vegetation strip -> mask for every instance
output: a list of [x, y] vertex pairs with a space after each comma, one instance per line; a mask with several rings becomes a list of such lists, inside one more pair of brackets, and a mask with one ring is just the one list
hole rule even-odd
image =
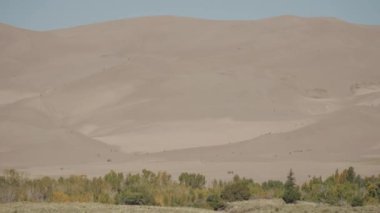
[[102, 177], [89, 178], [83, 175], [78, 176], [62, 177], [57, 179], [46, 177], [31, 179], [13, 169], [4, 171], [4, 175], [0, 177], [0, 202], [4, 203], [15, 202], [93, 202], [111, 204], [143, 205], [156, 206], [187, 207], [193, 207], [218, 210], [225, 209], [228, 202], [256, 199], [280, 198], [287, 203], [295, 203], [299, 201], [309, 201], [319, 203], [325, 203], [338, 206], [350, 206], [376, 205], [380, 204], [380, 175], [368, 177], [362, 177], [354, 172], [354, 168], [350, 167], [341, 172], [337, 171], [326, 179], [319, 177], [314, 177], [300, 186], [296, 185], [293, 170], [289, 172], [286, 182], [269, 180], [260, 184], [250, 179], [242, 178], [237, 175], [230, 181], [213, 180], [210, 184], [206, 184], [205, 176], [194, 173], [183, 173], [179, 176], [178, 181], [172, 179], [170, 174], [163, 172], [155, 173], [146, 169], [137, 174], [126, 174], [111, 171]]

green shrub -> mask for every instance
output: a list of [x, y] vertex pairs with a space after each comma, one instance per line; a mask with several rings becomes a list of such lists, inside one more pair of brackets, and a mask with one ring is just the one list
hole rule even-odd
[[226, 205], [226, 203], [222, 200], [220, 196], [213, 194], [208, 196], [206, 201], [207, 201], [208, 204], [213, 210], [218, 211], [216, 210], [221, 210], [225, 209]]
[[263, 191], [264, 191], [265, 198], [280, 198], [283, 196], [284, 192], [284, 186], [283, 182], [280, 181], [270, 180], [269, 181], [263, 182], [261, 186]]
[[351, 202], [351, 205], [352, 207], [363, 206], [364, 202], [364, 198], [362, 196], [356, 195], [358, 196], [354, 196]]
[[144, 196], [143, 193], [137, 192], [124, 191], [119, 197], [119, 202], [120, 204], [135, 205], [145, 205], [150, 204], [149, 201], [149, 199]]
[[121, 189], [122, 184], [124, 180], [124, 175], [121, 173], [116, 173], [116, 172], [112, 170], [104, 176], [104, 180], [110, 185], [113, 191], [120, 191]]
[[235, 201], [247, 200], [249, 199], [251, 195], [247, 182], [243, 181], [238, 181], [229, 184], [225, 186], [221, 194], [221, 198], [222, 198], [225, 200], [230, 202]]
[[139, 192], [135, 191], [124, 190], [119, 194], [117, 196], [117, 200], [119, 204], [136, 205], [155, 205], [155, 203], [152, 196], [149, 194], [143, 192]]
[[180, 184], [185, 184], [183, 185], [189, 186], [193, 188], [202, 188], [204, 187], [206, 183], [205, 176], [200, 174], [190, 173], [181, 173], [179, 177], [179, 180]]
[[100, 193], [97, 197], [95, 201], [97, 202], [104, 203], [112, 203], [112, 200], [110, 196], [109, 195], [109, 194], [104, 193]]

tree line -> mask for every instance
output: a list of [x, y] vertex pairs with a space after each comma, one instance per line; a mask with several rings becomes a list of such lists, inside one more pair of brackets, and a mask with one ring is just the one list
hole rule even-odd
[[355, 173], [354, 168], [351, 167], [340, 172], [336, 172], [325, 179], [314, 177], [301, 185], [296, 185], [293, 171], [291, 169], [286, 181], [270, 180], [260, 183], [256, 182], [251, 179], [243, 178], [236, 175], [230, 181], [214, 180], [207, 184], [204, 175], [195, 173], [182, 173], [176, 181], [166, 172], [154, 172], [146, 170], [136, 174], [127, 174], [111, 171], [102, 177], [90, 178], [84, 175], [55, 178], [45, 177], [35, 179], [29, 178], [23, 174], [12, 169], [6, 170], [0, 178], [0, 202], [16, 202], [20, 201], [41, 202], [96, 202], [114, 204], [141, 205], [174, 206], [182, 206], [204, 208], [217, 210], [225, 208], [227, 202], [263, 198], [281, 198], [287, 203], [293, 203], [301, 200], [325, 203], [336, 205], [345, 205], [360, 206], [370, 204], [380, 204], [380, 176], [361, 177]]

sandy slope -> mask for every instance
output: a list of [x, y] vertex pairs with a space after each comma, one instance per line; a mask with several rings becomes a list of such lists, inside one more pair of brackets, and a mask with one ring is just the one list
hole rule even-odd
[[47, 113], [46, 105], [37, 98], [28, 99], [2, 107], [0, 113], [0, 133], [1, 137], [0, 146], [0, 168], [24, 168], [40, 166], [75, 164], [105, 162], [109, 159], [114, 160], [119, 160], [125, 158], [125, 155], [120, 153], [118, 148], [100, 142], [85, 136], [71, 129], [64, 126], [55, 120], [54, 117]]
[[289, 160], [294, 161], [313, 161], [330, 162], [334, 161], [347, 162], [366, 160], [370, 158], [380, 159], [380, 134], [378, 134], [380, 123], [380, 108], [357, 107], [344, 110], [334, 113], [322, 119], [318, 122], [301, 128], [296, 130], [283, 133], [271, 134], [267, 134], [248, 141], [230, 144], [200, 148], [194, 148], [153, 154], [164, 159], [176, 160], [227, 161], [251, 161], [255, 162], [264, 161], [285, 161]]
[[[260, 178], [277, 177], [291, 167], [297, 167], [304, 177], [315, 169], [322, 174], [331, 173], [335, 168], [353, 164], [367, 174], [379, 173], [378, 156], [379, 151], [378, 115], [380, 79], [380, 27], [349, 24], [339, 20], [327, 18], [305, 18], [285, 16], [255, 21], [215, 21], [163, 16], [114, 21], [47, 32], [37, 32], [19, 29], [6, 25], [0, 24], [0, 168], [12, 167], [23, 168], [32, 173], [59, 174], [75, 171], [96, 174], [102, 173], [111, 168], [126, 170], [138, 170], [144, 167], [169, 170], [175, 173], [182, 169], [204, 172], [211, 176], [229, 177], [225, 171], [232, 170], [250, 176], [257, 176], [248, 169], [255, 164], [261, 173]], [[155, 154], [135, 154], [147, 152], [162, 152]], [[58, 170], [62, 166], [69, 169], [64, 171]]]
[[161, 165], [164, 169], [171, 170], [172, 165], [164, 165], [177, 162], [180, 168], [195, 171], [199, 168], [211, 176], [215, 173], [224, 178], [229, 177], [228, 171], [254, 177], [259, 180], [264, 180], [268, 178], [282, 178], [291, 167], [298, 175], [300, 181], [307, 179], [311, 176], [325, 175], [330, 174], [336, 169], [343, 169], [349, 166], [354, 166], [363, 174], [368, 175], [380, 173], [380, 135], [378, 131], [380, 124], [380, 108], [354, 107], [333, 114], [325, 117], [318, 122], [293, 131], [274, 134], [266, 134], [255, 139], [237, 143], [215, 146], [168, 151], [144, 156], [145, 160]]

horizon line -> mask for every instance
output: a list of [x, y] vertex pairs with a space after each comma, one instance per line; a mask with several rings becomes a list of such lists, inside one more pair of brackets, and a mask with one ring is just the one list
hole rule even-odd
[[8, 23], [4, 22], [0, 22], [0, 24], [19, 29], [24, 30], [39, 32], [44, 32], [69, 29], [87, 26], [107, 23], [111, 22], [124, 21], [134, 20], [148, 18], [165, 18], [163, 17], [171, 18], [188, 19], [204, 21], [227, 22], [225, 21], [237, 22], [242, 21], [240, 22], [260, 21], [278, 18], [288, 18], [311, 19], [329, 19], [338, 21], [354, 25], [374, 27], [380, 26], [380, 24], [370, 24], [353, 22], [340, 18], [332, 16], [305, 16], [286, 14], [284, 15], [270, 16], [261, 18], [253, 19], [228, 19], [212, 18], [208, 18], [192, 16], [168, 15], [151, 15], [133, 16], [124, 18], [104, 20], [75, 25], [61, 27], [59, 28], [49, 28], [42, 30], [30, 28], [22, 27]]

